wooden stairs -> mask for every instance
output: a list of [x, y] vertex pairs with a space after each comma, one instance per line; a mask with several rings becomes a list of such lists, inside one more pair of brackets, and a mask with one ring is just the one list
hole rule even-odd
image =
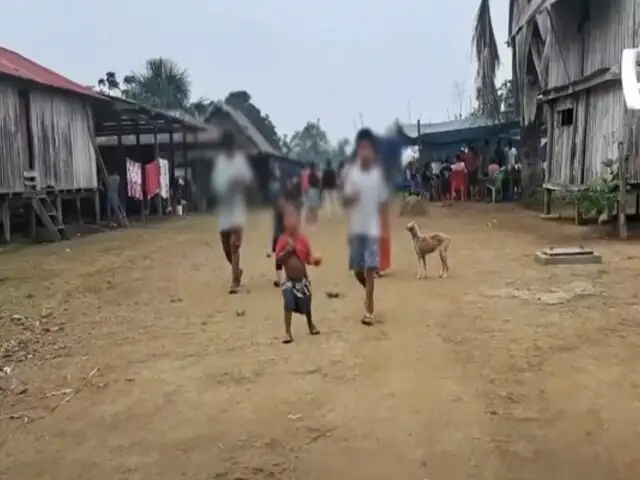
[[29, 170], [24, 172], [24, 180], [25, 190], [24, 197], [29, 200], [35, 214], [41, 221], [44, 226], [49, 230], [55, 241], [68, 240], [70, 239], [62, 220], [61, 216], [52, 203], [48, 195], [44, 192], [38, 189], [37, 174], [35, 171]]

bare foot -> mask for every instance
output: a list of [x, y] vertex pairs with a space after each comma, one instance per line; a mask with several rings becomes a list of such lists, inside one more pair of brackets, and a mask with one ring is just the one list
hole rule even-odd
[[282, 341], [283, 344], [289, 344], [293, 343], [294, 340], [292, 335], [290, 334], [286, 334]]
[[363, 318], [361, 319], [361, 323], [366, 326], [372, 326], [374, 325], [373, 316], [370, 314], [365, 314]]
[[309, 334], [312, 335], [316, 335], [320, 334], [320, 330], [314, 325], [313, 325], [309, 327]]

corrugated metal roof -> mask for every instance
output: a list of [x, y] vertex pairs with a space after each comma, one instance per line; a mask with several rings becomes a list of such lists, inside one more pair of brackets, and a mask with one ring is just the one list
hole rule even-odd
[[95, 92], [90, 88], [79, 84], [11, 50], [0, 46], [0, 75], [4, 75], [19, 78], [46, 86], [71, 92], [87, 96], [102, 98], [99, 94]]
[[[425, 135], [430, 134], [464, 130], [495, 125], [500, 122], [491, 121], [484, 117], [473, 116], [462, 119], [433, 123], [421, 123], [419, 130], [421, 135]], [[409, 124], [401, 124], [400, 127], [405, 135], [413, 138], [418, 137], [418, 124], [414, 123]]]
[[222, 101], [221, 108], [229, 114], [243, 129], [255, 144], [259, 151], [266, 154], [277, 156], [282, 154], [278, 150], [274, 149], [271, 145], [253, 124], [243, 113], [223, 102]]

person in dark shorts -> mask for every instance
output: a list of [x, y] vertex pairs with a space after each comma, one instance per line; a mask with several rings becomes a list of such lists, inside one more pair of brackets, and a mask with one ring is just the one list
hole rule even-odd
[[284, 232], [277, 241], [276, 249], [276, 261], [283, 267], [286, 277], [281, 287], [284, 307], [285, 336], [282, 341], [285, 345], [293, 342], [293, 338], [291, 326], [293, 313], [297, 313], [305, 316], [309, 333], [314, 336], [320, 333], [312, 318], [312, 304], [311, 283], [308, 276], [306, 266], [309, 265], [320, 266], [322, 257], [313, 252], [308, 238], [300, 230], [300, 219], [297, 207], [286, 202], [283, 206]]
[[444, 160], [440, 169], [439, 177], [440, 183], [440, 189], [441, 194], [440, 196], [442, 206], [446, 200], [450, 205], [451, 199], [450, 191], [451, 189], [450, 182], [450, 178], [452, 171], [451, 157], [446, 157]]
[[330, 160], [328, 160], [322, 173], [321, 186], [324, 206], [326, 209], [327, 214], [330, 218], [335, 213], [339, 213], [340, 207], [339, 203], [340, 203], [337, 187], [338, 187], [338, 175]]

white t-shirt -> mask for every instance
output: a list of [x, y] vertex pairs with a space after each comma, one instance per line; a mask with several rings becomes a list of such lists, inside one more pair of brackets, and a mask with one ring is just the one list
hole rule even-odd
[[253, 180], [253, 175], [246, 156], [241, 152], [235, 152], [231, 154], [225, 153], [221, 153], [216, 157], [212, 175], [212, 186], [218, 200], [218, 212], [219, 230], [222, 231], [234, 228], [243, 228], [246, 223], [247, 211], [245, 193], [244, 189], [239, 190], [232, 188], [233, 182], [239, 181], [249, 185]]
[[507, 164], [509, 167], [513, 167], [517, 162], [517, 151], [515, 147], [511, 147], [513, 148], [507, 149]]
[[381, 204], [388, 199], [389, 192], [382, 171], [378, 166], [374, 166], [367, 170], [363, 170], [357, 162], [347, 170], [344, 193], [347, 197], [354, 194], [358, 196], [357, 202], [350, 208], [349, 217], [349, 229], [351, 235], [365, 235], [371, 237], [379, 237], [381, 232], [379, 212]]

